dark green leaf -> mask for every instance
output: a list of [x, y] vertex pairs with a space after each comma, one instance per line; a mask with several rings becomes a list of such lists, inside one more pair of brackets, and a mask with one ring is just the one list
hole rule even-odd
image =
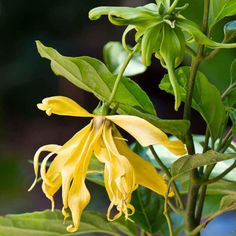
[[225, 40], [228, 41], [236, 37], [236, 21], [234, 20], [235, 21], [231, 21], [225, 24], [224, 29]]
[[137, 228], [136, 224], [130, 221], [125, 219], [124, 217], [120, 217], [120, 218], [110, 223], [118, 230], [118, 231], [124, 233], [125, 235], [132, 236], [136, 236], [137, 234]]
[[203, 217], [206, 217], [212, 214], [218, 210], [220, 206], [221, 198], [222, 200], [222, 195], [207, 195], [205, 199], [203, 211]]
[[[128, 54], [126, 50], [125, 50], [120, 42], [110, 42], [105, 45], [103, 49], [103, 53], [104, 61], [106, 65], [111, 72], [116, 75], [118, 74], [124, 62], [128, 56]], [[142, 73], [146, 70], [146, 68], [142, 63], [140, 54], [136, 53], [134, 55], [126, 69], [125, 68], [124, 76], [133, 76]]]
[[206, 151], [208, 152], [202, 154], [188, 155], [181, 157], [176, 161], [173, 164], [171, 168], [172, 175], [173, 177], [177, 177], [194, 169], [205, 165], [209, 165], [214, 164], [221, 161], [232, 159], [236, 158], [236, 154], [226, 154], [218, 153], [214, 151], [210, 150], [212, 151]]
[[[192, 107], [200, 113], [206, 122], [210, 130], [213, 141], [217, 139], [222, 130], [222, 125], [225, 120], [225, 111], [224, 106], [221, 100], [221, 96], [219, 92], [215, 86], [209, 82], [205, 75], [198, 71], [196, 77], [196, 81], [193, 94]], [[182, 101], [185, 101], [186, 97], [187, 87], [187, 82], [189, 74], [190, 68], [188, 67], [181, 67], [175, 71], [176, 76], [179, 84], [181, 96]], [[161, 89], [169, 93], [173, 94], [173, 90], [170, 84], [168, 74], [162, 80], [160, 86]]]
[[72, 224], [70, 220], [66, 221], [66, 224], [63, 224], [63, 217], [61, 212], [57, 210], [53, 212], [46, 210], [47, 211], [21, 214], [17, 215], [9, 215], [0, 218], [0, 235], [3, 236], [50, 236], [61, 236], [78, 235], [98, 232], [105, 234], [118, 235], [114, 227], [109, 223], [107, 221], [103, 215], [97, 212], [84, 212], [82, 215], [80, 228], [78, 232], [70, 234], [66, 231], [66, 225]]
[[210, 2], [210, 7], [209, 22], [209, 26], [211, 30], [215, 24], [224, 18], [230, 16], [236, 15], [236, 1], [234, 0], [213, 0], [211, 1]]
[[236, 103], [236, 88], [233, 88], [224, 99], [224, 102], [225, 106], [230, 108], [231, 109]]
[[164, 202], [163, 198], [162, 198], [155, 193], [145, 188], [140, 187], [139, 189], [138, 189], [133, 193], [132, 202], [136, 210], [134, 215], [132, 217], [136, 224], [143, 229], [148, 232], [153, 234], [160, 230], [161, 225], [165, 222], [165, 219], [163, 213], [163, 208]]
[[[78, 87], [84, 90], [92, 93], [102, 101], [107, 101], [109, 97], [115, 82], [115, 77], [107, 68], [103, 63], [96, 59], [89, 57], [78, 57], [74, 58], [70, 57], [65, 57], [59, 54], [56, 50], [52, 48], [46, 47], [41, 43], [38, 40], [37, 43], [38, 50], [41, 56], [50, 60], [52, 69], [56, 75], [62, 76]], [[127, 78], [122, 78], [120, 83], [115, 97], [114, 102], [121, 104], [127, 104], [131, 106], [136, 106], [148, 113], [155, 114], [155, 110], [150, 100], [146, 94], [136, 83], [131, 80]]]

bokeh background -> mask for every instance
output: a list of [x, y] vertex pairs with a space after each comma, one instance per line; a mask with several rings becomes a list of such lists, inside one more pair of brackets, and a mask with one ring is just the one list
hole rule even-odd
[[[38, 147], [50, 143], [62, 144], [84, 125], [89, 121], [87, 120], [66, 117], [48, 117], [42, 112], [37, 109], [36, 105], [45, 97], [56, 95], [69, 96], [91, 111], [96, 107], [98, 101], [93, 97], [72, 85], [64, 79], [56, 77], [52, 72], [48, 61], [41, 58], [37, 52], [34, 41], [39, 39], [47, 46], [52, 46], [64, 55], [71, 56], [77, 56], [88, 55], [102, 60], [103, 45], [109, 41], [120, 41], [123, 30], [110, 24], [106, 18], [93, 22], [88, 19], [88, 12], [91, 8], [101, 5], [126, 5], [131, 6], [140, 5], [150, 2], [146, 0], [125, 0], [121, 1], [101, 0], [50, 0], [42, 0], [37, 2], [29, 0], [0, 0], [0, 30], [1, 34], [0, 41], [0, 215], [11, 213], [19, 213], [50, 208], [50, 202], [44, 197], [38, 185], [32, 192], [28, 193], [27, 190], [34, 178], [31, 160]], [[145, 73], [134, 78], [146, 91], [153, 101], [161, 118], [181, 118], [182, 107], [178, 113], [173, 112], [173, 98], [158, 89], [158, 83], [165, 72], [160, 66], [158, 61], [154, 59], [153, 64]], [[235, 57], [235, 50], [224, 50], [212, 61], [203, 63], [201, 70], [207, 74], [210, 80], [216, 84], [220, 91], [224, 90], [229, 82], [229, 65]], [[103, 210], [107, 207], [106, 200], [106, 195], [100, 187], [90, 184], [90, 188], [94, 193], [90, 208], [98, 208]], [[192, 5], [185, 11], [185, 15], [201, 23], [202, 1], [190, 1]], [[194, 124], [193, 128], [195, 133], [203, 133], [205, 128], [200, 116], [194, 112], [193, 119]], [[222, 27], [227, 20], [217, 25], [214, 35], [215, 39], [221, 40], [223, 32]], [[57, 207], [61, 208], [60, 201], [58, 196]], [[188, 57], [184, 63], [188, 64]]]

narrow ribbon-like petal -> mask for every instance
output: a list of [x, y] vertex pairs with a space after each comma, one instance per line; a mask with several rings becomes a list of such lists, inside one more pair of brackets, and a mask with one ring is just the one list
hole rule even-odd
[[[132, 166], [126, 158], [119, 153], [114, 142], [112, 135], [112, 128], [110, 122], [107, 120], [103, 132], [103, 139], [100, 144], [101, 145], [96, 145], [95, 154], [101, 162], [105, 162], [104, 178], [105, 186], [111, 203], [108, 209], [107, 214], [108, 221], [112, 221], [120, 217], [123, 212], [127, 220], [134, 212], [134, 207], [130, 204], [132, 192], [136, 189], [135, 174]], [[110, 213], [113, 206], [116, 206], [118, 213], [112, 218], [110, 217]]]
[[95, 148], [97, 142], [101, 135], [103, 127], [103, 119], [95, 118], [93, 122], [93, 130], [89, 134], [87, 138], [82, 151], [81, 150], [81, 155], [78, 159], [78, 163], [76, 164], [76, 168], [73, 175], [73, 181], [70, 188], [68, 198], [68, 204], [72, 214], [73, 225], [67, 227], [68, 232], [74, 232], [78, 230], [80, 223], [80, 219], [82, 212], [89, 202], [90, 200], [90, 195], [88, 190], [85, 184], [85, 180], [88, 167], [91, 156]]
[[39, 148], [36, 152], [34, 156], [34, 165], [35, 179], [33, 183], [29, 189], [27, 190], [30, 191], [31, 191], [37, 182], [38, 175], [38, 171], [39, 159], [41, 153], [44, 152], [51, 152], [50, 155], [54, 155], [52, 154], [54, 153], [62, 146], [52, 144], [50, 145], [46, 145]]
[[46, 111], [47, 115], [55, 114], [60, 115], [67, 116], [86, 117], [94, 117], [94, 115], [90, 113], [83, 108], [78, 104], [71, 99], [63, 96], [52, 96], [54, 97], [50, 97], [43, 99], [42, 103], [41, 103], [37, 105], [40, 110]]
[[[116, 145], [119, 150], [119, 152], [127, 158], [132, 165], [134, 169], [136, 178], [136, 182], [141, 185], [150, 189], [160, 195], [165, 196], [168, 190], [167, 185], [163, 177], [157, 173], [156, 169], [148, 162], [132, 151], [131, 151], [125, 142], [121, 140], [117, 139], [115, 141]], [[172, 196], [172, 193], [169, 195]]]
[[167, 148], [173, 153], [177, 155], [182, 155], [186, 154], [186, 150], [184, 144], [180, 141], [178, 142], [169, 140], [167, 135], [162, 131], [161, 130], [145, 120], [141, 118], [135, 116], [123, 115], [115, 115], [111, 116], [106, 116], [106, 118], [110, 120], [125, 130], [129, 133], [143, 146], [147, 146], [155, 144], [161, 144], [165, 146]]

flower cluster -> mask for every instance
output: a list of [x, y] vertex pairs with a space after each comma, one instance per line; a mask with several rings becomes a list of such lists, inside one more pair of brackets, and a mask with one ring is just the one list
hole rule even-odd
[[[183, 155], [186, 151], [184, 145], [181, 141], [170, 141], [167, 136], [162, 131], [143, 119], [134, 116], [124, 115], [110, 115], [104, 116], [91, 114], [72, 100], [66, 97], [58, 96], [43, 99], [42, 104], [38, 104], [38, 108], [44, 111], [49, 115], [54, 114], [67, 116], [86, 117], [91, 117], [93, 118], [89, 124], [77, 133], [68, 141], [63, 146], [51, 144], [39, 148], [34, 157], [34, 167], [36, 178], [30, 190], [34, 187], [38, 178], [38, 163], [41, 152], [50, 152], [43, 160], [40, 169], [42, 180], [42, 189], [46, 196], [52, 203], [52, 209], [54, 205], [53, 195], [62, 187], [63, 210], [61, 211], [66, 219], [69, 215], [69, 209], [72, 216], [73, 224], [67, 227], [68, 232], [74, 232], [79, 229], [81, 215], [84, 209], [90, 201], [90, 194], [86, 186], [85, 181], [90, 159], [93, 153], [100, 162], [104, 163], [104, 182], [107, 193], [111, 202], [107, 212], [107, 216], [108, 220], [114, 220], [124, 214], [127, 220], [133, 214], [135, 210], [131, 203], [132, 192], [140, 185], [144, 186], [161, 195], [165, 195], [167, 191], [167, 186], [164, 179], [149, 162], [143, 159], [138, 155], [131, 151], [125, 141], [117, 130], [116, 125], [122, 128], [132, 135], [141, 145], [146, 146], [159, 143], [163, 145], [176, 155]], [[114, 206], [118, 212], [113, 218], [109, 215]], [[51, 157], [55, 157], [54, 158], [47, 169], [47, 163]]]

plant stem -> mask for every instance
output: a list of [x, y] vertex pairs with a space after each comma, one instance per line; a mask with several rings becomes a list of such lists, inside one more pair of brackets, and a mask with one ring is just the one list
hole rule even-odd
[[[191, 232], [199, 223], [199, 215], [196, 219], [195, 215], [195, 211], [197, 203], [198, 194], [200, 186], [195, 180], [199, 177], [198, 170], [194, 169], [190, 175], [190, 179], [189, 192], [187, 197], [186, 208], [185, 222], [186, 222], [185, 228], [185, 232]], [[191, 109], [192, 101], [194, 86], [198, 68], [200, 64], [203, 57], [204, 49], [205, 49], [204, 45], [200, 45], [198, 48], [196, 57], [193, 60], [191, 66], [190, 74], [187, 86], [187, 94], [185, 103], [183, 119], [191, 121]], [[207, 33], [208, 29], [208, 25], [209, 9], [210, 0], [204, 0], [204, 7], [203, 20], [202, 29], [203, 33]], [[187, 134], [186, 141], [187, 148], [190, 155], [195, 153], [193, 141], [190, 129]], [[205, 193], [203, 190], [202, 195], [202, 206], [205, 198]], [[199, 235], [198, 232], [194, 235]], [[201, 212], [197, 213], [201, 215]]]
[[167, 14], [169, 14], [173, 12], [177, 5], [179, 1], [180, 0], [174, 0], [174, 1], [170, 7], [167, 11]]
[[203, 183], [205, 185], [211, 184], [216, 182], [224, 177], [232, 170], [236, 167], [236, 161], [224, 171], [220, 174], [214, 178], [211, 179]]
[[133, 50], [134, 51], [130, 52], [128, 56], [124, 62], [119, 72], [115, 81], [115, 83], [110, 96], [107, 103], [106, 104], [106, 105], [108, 108], [111, 104], [114, 98], [118, 88], [120, 81], [121, 80], [126, 68], [128, 65], [133, 56], [136, 51], [138, 47], [138, 45], [137, 43]]
[[235, 82], [231, 84], [223, 93], [221, 97], [222, 97], [222, 100], [224, 100], [224, 99], [229, 93], [229, 91], [230, 93], [232, 89], [236, 87], [236, 82]]
[[[165, 173], [170, 180], [172, 178], [171, 174], [168, 169], [161, 160], [157, 154], [153, 146], [150, 146], [149, 148], [158, 164], [159, 164], [161, 168]], [[181, 195], [179, 191], [175, 182], [173, 180], [173, 189], [175, 193], [176, 199], [177, 199], [180, 206], [180, 209], [183, 210], [184, 210], [184, 205], [182, 200]]]

